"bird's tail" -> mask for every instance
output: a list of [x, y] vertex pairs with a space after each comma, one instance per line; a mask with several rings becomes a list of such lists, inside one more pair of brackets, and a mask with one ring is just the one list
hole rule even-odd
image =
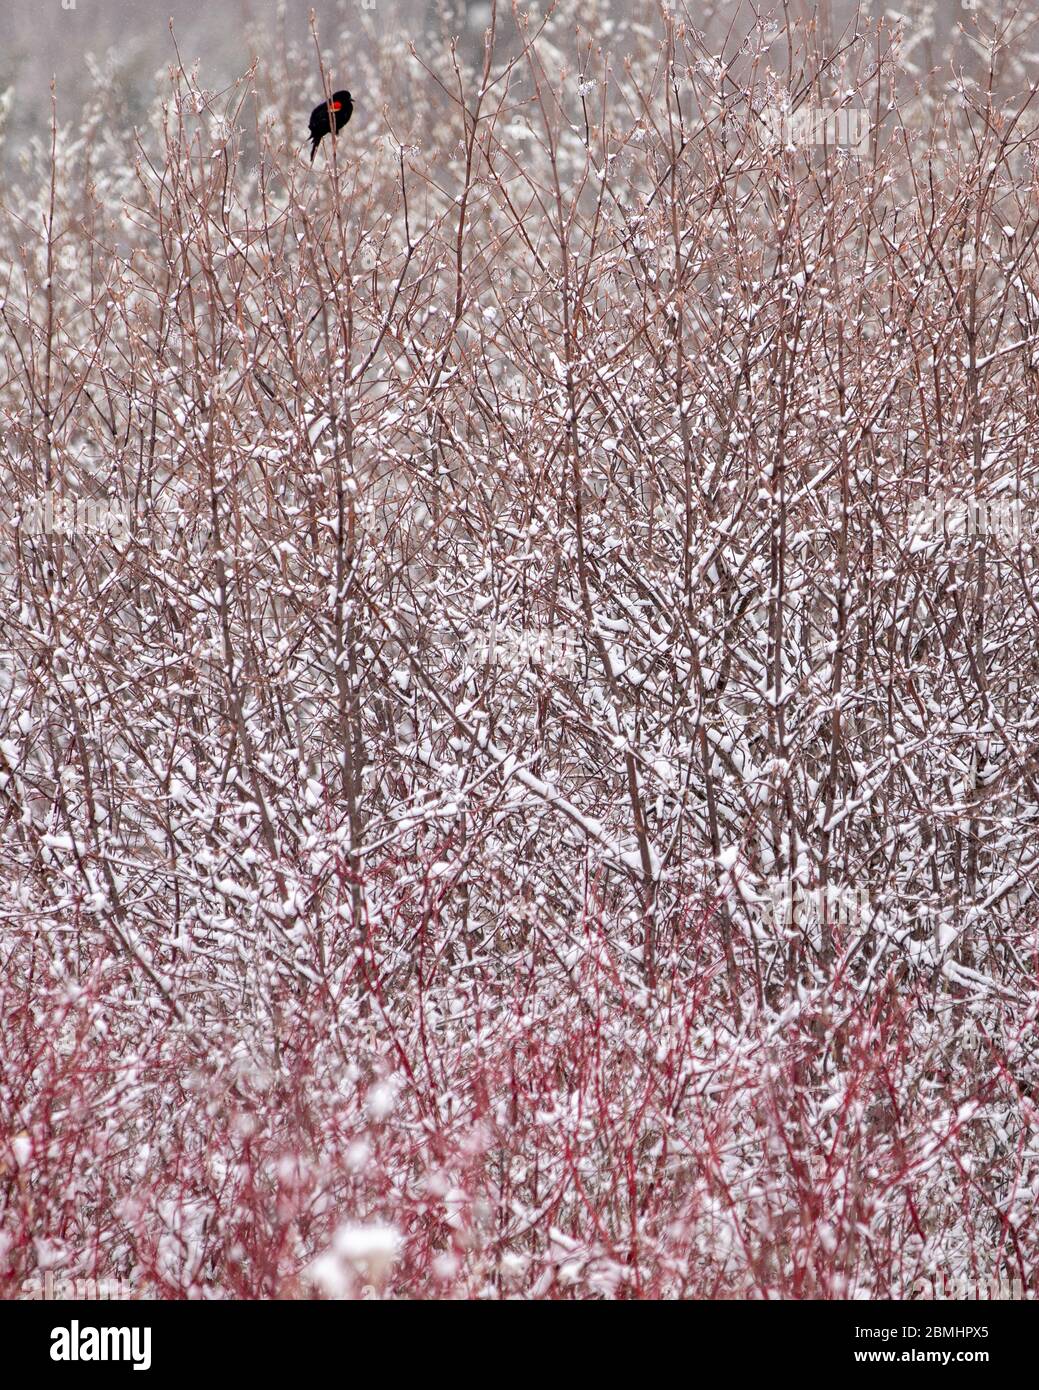
[[312, 165], [316, 155], [316, 151], [320, 142], [321, 136], [319, 135], [312, 137], [313, 141], [310, 156], [310, 161]]

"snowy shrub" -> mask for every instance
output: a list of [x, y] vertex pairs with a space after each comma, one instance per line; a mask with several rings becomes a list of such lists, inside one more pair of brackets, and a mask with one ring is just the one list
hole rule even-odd
[[[264, 61], [219, 95], [178, 58], [135, 142], [104, 117], [107, 91], [33, 152], [0, 225], [0, 468], [9, 510], [0, 534], [0, 1282], [11, 1297], [44, 1274], [127, 1281], [143, 1297], [899, 1297], [949, 1279], [1035, 1283], [1037, 1256], [1037, 818], [1039, 302], [1034, 122], [1007, 49], [992, 47], [999, 82], [918, 80], [908, 37], [754, 26], [715, 41], [664, 13], [598, 21], [565, 6], [545, 20], [496, 12], [486, 45], [407, 51], [394, 32], [359, 55], [355, 119], [310, 167]], [[320, 48], [284, 54], [295, 90], [314, 84]], [[806, 100], [814, 115], [791, 142], [774, 116]], [[949, 517], [1007, 514], [1015, 525], [947, 525]]]

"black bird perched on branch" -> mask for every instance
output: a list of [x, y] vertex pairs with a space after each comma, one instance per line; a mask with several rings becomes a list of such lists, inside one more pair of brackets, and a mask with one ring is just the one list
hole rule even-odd
[[353, 106], [349, 91], [342, 90], [333, 94], [331, 98], [318, 105], [312, 112], [309, 123], [309, 127], [312, 144], [310, 160], [312, 164], [322, 137], [329, 133], [334, 119], [334, 129], [337, 134], [351, 118]]

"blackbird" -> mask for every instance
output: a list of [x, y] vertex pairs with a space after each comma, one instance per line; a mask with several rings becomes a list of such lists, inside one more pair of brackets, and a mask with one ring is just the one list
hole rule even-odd
[[315, 107], [310, 117], [309, 127], [312, 146], [310, 159], [312, 164], [322, 137], [329, 133], [334, 119], [334, 128], [337, 134], [351, 118], [353, 106], [350, 91], [342, 90], [334, 93], [332, 97]]

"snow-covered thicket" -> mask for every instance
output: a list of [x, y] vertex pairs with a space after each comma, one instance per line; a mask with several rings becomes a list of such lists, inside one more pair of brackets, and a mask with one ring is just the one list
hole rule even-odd
[[825, 45], [819, 31], [743, 30], [723, 50], [665, 13], [649, 28], [576, 33], [568, 19], [499, 21], [476, 71], [447, 49], [411, 60], [388, 38], [352, 124], [311, 170], [265, 103], [260, 69], [217, 97], [179, 64], [129, 162], [100, 96], [78, 131], [57, 121], [38, 185], [5, 202], [0, 466], [9, 507], [0, 574], [0, 1271], [10, 1292], [41, 1273], [123, 1279], [164, 1296], [901, 1296], [927, 1277], [1035, 1280], [1039, 1178], [1035, 1060], [1039, 586], [1035, 583], [1039, 332], [1033, 119], [999, 48], [992, 82], [904, 91], [909, 46], [886, 30]]

